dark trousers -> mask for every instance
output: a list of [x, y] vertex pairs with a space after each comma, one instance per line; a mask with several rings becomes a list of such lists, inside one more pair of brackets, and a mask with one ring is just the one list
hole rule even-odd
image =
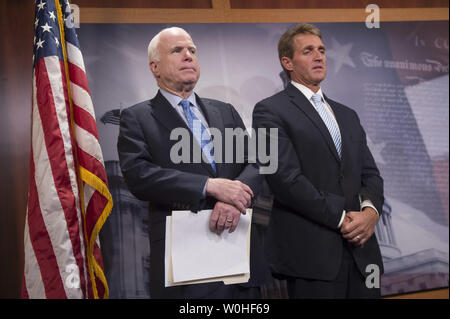
[[321, 298], [328, 299], [346, 299], [344, 298], [354, 299], [358, 298], [375, 299], [380, 298], [380, 288], [368, 288], [366, 285], [365, 279], [358, 269], [346, 243], [343, 250], [343, 256], [340, 269], [336, 278], [332, 281], [327, 281], [287, 277], [287, 285], [289, 297], [291, 299], [317, 299]]

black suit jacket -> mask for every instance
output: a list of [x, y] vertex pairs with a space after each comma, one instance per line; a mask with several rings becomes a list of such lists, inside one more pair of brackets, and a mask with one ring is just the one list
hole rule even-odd
[[[246, 184], [256, 193], [261, 183], [257, 164], [239, 163], [216, 163], [217, 174], [208, 163], [173, 163], [170, 158], [170, 149], [180, 140], [170, 140], [170, 133], [177, 128], [185, 128], [190, 134], [191, 151], [195, 142], [187, 124], [159, 91], [152, 100], [143, 102], [122, 111], [118, 144], [119, 158], [122, 172], [129, 189], [138, 199], [148, 201], [150, 209], [149, 220], [150, 254], [150, 295], [154, 298], [171, 298], [204, 297], [218, 287], [219, 283], [164, 288], [164, 266], [165, 224], [166, 216], [171, 215], [171, 210], [191, 210], [212, 209], [216, 201], [212, 198], [203, 198], [203, 190], [208, 177], [218, 177], [239, 180]], [[224, 136], [225, 128], [245, 127], [239, 115], [231, 105], [213, 99], [201, 99], [196, 95], [196, 100], [210, 126], [220, 130]], [[245, 286], [256, 287], [262, 284], [268, 268], [264, 269], [264, 256], [256, 234], [252, 231], [251, 252], [251, 279]], [[222, 143], [222, 154], [224, 154], [225, 143]], [[215, 148], [215, 154], [220, 153]]]
[[[340, 266], [343, 248], [346, 243], [337, 227], [344, 210], [360, 211], [359, 197], [370, 199], [381, 215], [383, 203], [383, 182], [366, 142], [366, 136], [355, 111], [330, 99], [326, 98], [334, 113], [340, 129], [342, 140], [342, 160], [338, 155], [329, 131], [312, 105], [298, 89], [290, 83], [286, 89], [258, 103], [253, 110], [253, 128], [278, 128], [278, 171], [274, 174], [265, 176], [275, 198], [267, 235], [266, 253], [273, 272], [295, 277], [325, 280], [331, 280], [336, 277]], [[358, 268], [364, 276], [367, 264], [377, 264], [383, 272], [381, 254], [374, 234], [362, 248], [350, 247]]]

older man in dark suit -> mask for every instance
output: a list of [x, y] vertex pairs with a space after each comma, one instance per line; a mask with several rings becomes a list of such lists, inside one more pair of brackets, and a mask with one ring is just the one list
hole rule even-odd
[[[211, 137], [213, 129], [224, 134], [225, 128], [240, 128], [245, 132], [245, 127], [239, 115], [232, 105], [215, 100], [201, 98], [193, 92], [200, 75], [200, 69], [196, 54], [196, 48], [191, 37], [185, 30], [178, 28], [163, 29], [149, 44], [149, 55], [150, 67], [160, 89], [154, 98], [131, 107], [122, 112], [118, 148], [121, 168], [126, 182], [131, 192], [139, 199], [149, 201], [150, 207], [149, 224], [150, 250], [150, 294], [152, 298], [252, 298], [259, 297], [259, 287], [266, 276], [262, 251], [256, 233], [252, 232], [251, 249], [250, 282], [243, 284], [227, 286], [220, 282], [164, 288], [164, 257], [166, 216], [171, 214], [171, 210], [188, 210], [213, 209], [210, 219], [210, 230], [220, 233], [226, 229], [232, 233], [239, 223], [239, 217], [251, 203], [260, 183], [257, 165], [248, 163], [247, 159], [239, 163], [225, 163], [214, 156], [225, 153], [225, 143], [221, 143], [223, 150], [215, 149]], [[171, 138], [171, 133], [180, 128], [184, 128], [190, 135], [190, 151], [201, 150], [201, 161], [195, 160], [195, 154], [188, 154], [189, 162], [174, 160], [173, 146], [179, 142]]]
[[287, 280], [290, 298], [379, 298], [379, 284], [365, 278], [376, 270], [375, 277], [383, 272], [382, 260], [374, 229], [382, 210], [383, 200], [383, 182], [366, 142], [366, 136], [355, 111], [326, 97], [320, 86], [326, 75], [326, 50], [319, 30], [310, 24], [300, 24], [284, 33], [280, 39], [278, 48], [281, 65], [290, 78], [290, 82], [284, 90], [256, 104], [253, 113], [253, 128], [278, 128], [278, 169], [276, 173], [267, 175], [267, 179], [275, 198], [266, 240], [267, 257], [275, 275]]

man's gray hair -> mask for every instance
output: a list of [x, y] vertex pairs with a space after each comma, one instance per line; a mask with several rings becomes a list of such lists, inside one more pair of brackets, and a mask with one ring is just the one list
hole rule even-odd
[[189, 35], [189, 33], [185, 30], [181, 28], [177, 27], [169, 27], [171, 28], [166, 28], [162, 30], [156, 35], [153, 37], [148, 46], [148, 54], [149, 62], [154, 61], [159, 61], [160, 57], [158, 48], [160, 37], [163, 32], [172, 31], [180, 31], [185, 33]]

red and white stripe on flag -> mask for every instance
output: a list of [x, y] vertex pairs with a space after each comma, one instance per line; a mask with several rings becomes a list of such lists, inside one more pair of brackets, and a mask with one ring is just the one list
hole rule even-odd
[[[36, 31], [33, 77], [32, 118], [32, 139], [30, 165], [30, 182], [24, 239], [25, 259], [22, 295], [25, 298], [107, 298], [108, 289], [103, 270], [103, 265], [98, 238], [98, 234], [112, 208], [112, 198], [109, 192], [102, 154], [99, 142], [94, 111], [87, 82], [83, 59], [79, 47], [64, 39], [65, 28], [61, 11], [61, 5], [68, 5], [65, 0], [48, 1], [43, 5], [37, 1], [35, 30], [45, 24], [44, 33]], [[59, 15], [52, 19], [50, 13], [48, 21], [37, 21], [43, 19], [41, 9], [51, 12], [52, 4]], [[56, 21], [55, 26], [59, 28], [50, 38], [46, 33], [52, 20]], [[48, 43], [56, 34], [55, 43]]]

